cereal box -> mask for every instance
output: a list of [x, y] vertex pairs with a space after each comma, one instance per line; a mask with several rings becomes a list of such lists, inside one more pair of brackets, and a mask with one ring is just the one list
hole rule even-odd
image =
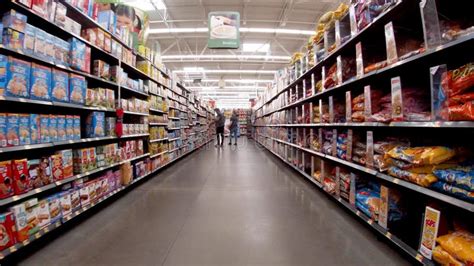
[[27, 159], [22, 159], [18, 160], [14, 160], [12, 161], [13, 183], [13, 187], [16, 195], [22, 194], [28, 192], [31, 188], [31, 184], [29, 176], [28, 166], [28, 162]]
[[54, 181], [53, 180], [51, 169], [51, 161], [49, 157], [44, 157], [40, 159], [40, 163], [39, 167], [38, 176], [40, 180], [37, 183], [42, 186], [50, 184]]
[[74, 124], [73, 128], [74, 132], [74, 139], [77, 140], [81, 139], [81, 125], [80, 116], [73, 116], [73, 122]]
[[[113, 23], [115, 15], [113, 11], [111, 10], [107, 10], [105, 11], [99, 11], [97, 20], [100, 25], [104, 28], [112, 32], [111, 30], [110, 30], [113, 25]], [[115, 30], [115, 26], [113, 29]]]
[[111, 51], [111, 41], [112, 39], [110, 34], [106, 33], [104, 35], [104, 50], [110, 53]]
[[88, 48], [86, 44], [82, 42], [75, 38], [73, 38], [69, 41], [70, 43], [70, 66], [75, 69], [78, 70], [90, 73], [90, 48], [88, 54]]
[[29, 89], [30, 98], [34, 99], [43, 100], [51, 100], [51, 68], [40, 65], [33, 63], [31, 68], [30, 91]]
[[110, 79], [110, 65], [101, 60], [94, 60], [93, 73], [95, 76], [105, 79]]
[[5, 56], [0, 54], [0, 96], [4, 96], [5, 89], [6, 87], [6, 80], [7, 76], [6, 76], [8, 64], [8, 57]]
[[41, 143], [40, 132], [40, 116], [37, 114], [30, 114], [29, 117], [29, 126], [30, 140], [31, 144], [37, 144]]
[[79, 149], [73, 151], [73, 168], [74, 174], [80, 174], [85, 172], [88, 171], [89, 158], [88, 153], [89, 153], [88, 149]]
[[56, 141], [65, 141], [67, 140], [66, 127], [66, 116], [62, 115], [58, 115], [57, 118], [57, 128], [58, 140]]
[[67, 7], [62, 4], [63, 3], [58, 2], [56, 8], [56, 10], [54, 20], [55, 24], [62, 28], [65, 28], [66, 21]]
[[104, 49], [104, 45], [105, 33], [104, 31], [98, 28], [93, 29], [96, 31], [97, 39], [97, 46], [102, 49]]
[[80, 35], [82, 27], [79, 23], [68, 17], [65, 17], [65, 25], [64, 29], [76, 35]]
[[53, 178], [54, 181], [58, 181], [64, 179], [63, 170], [63, 162], [61, 153], [56, 153], [58, 154], [51, 155], [50, 159], [51, 163], [52, 174]]
[[34, 52], [34, 48], [35, 36], [36, 28], [33, 26], [29, 24], [27, 24], [25, 30], [24, 43], [23, 47], [23, 51], [28, 54], [33, 54]]
[[115, 92], [113, 90], [107, 89], [106, 92], [106, 103], [107, 101], [106, 107], [111, 109], [115, 109]]
[[69, 76], [67, 72], [62, 71], [55, 69], [53, 69], [52, 74], [52, 82], [51, 97], [53, 101], [66, 102], [70, 101], [69, 100], [68, 94], [69, 80]]
[[55, 115], [50, 115], [49, 120], [49, 134], [50, 142], [57, 142], [58, 140], [57, 123], [57, 116]]
[[97, 28], [89, 28], [87, 29], [83, 29], [81, 32], [81, 36], [88, 41], [93, 45], [98, 46], [97, 43]]
[[[67, 140], [74, 140], [74, 117], [69, 115], [67, 116], [66, 117], [66, 132]], [[79, 129], [80, 131], [80, 128]]]
[[29, 229], [29, 225], [26, 212], [26, 203], [21, 203], [11, 208], [12, 213], [14, 214], [16, 230], [16, 238], [18, 241], [22, 241], [27, 240], [29, 236], [28, 233]]
[[104, 137], [105, 135], [105, 113], [103, 112], [91, 112], [86, 121], [86, 136], [90, 138], [95, 137]]
[[88, 149], [88, 168], [89, 170], [93, 170], [97, 168], [96, 151], [94, 147]]
[[34, 188], [38, 188], [43, 186], [42, 180], [41, 180], [39, 175], [40, 171], [40, 167], [41, 161], [40, 159], [35, 159], [31, 160], [28, 160], [28, 169], [31, 187]]
[[39, 200], [37, 212], [38, 219], [39, 225], [38, 223], [39, 228], [43, 228], [50, 224], [51, 223], [49, 206], [48, 201], [49, 200], [45, 199], [40, 201]]
[[76, 189], [75, 189], [71, 191], [71, 210], [74, 211], [75, 211], [81, 207], [80, 191]]
[[114, 82], [119, 83], [120, 77], [121, 77], [122, 69], [121, 70], [120, 66], [116, 65], [117, 66], [111, 66], [110, 69], [110, 80]]
[[24, 42], [25, 34], [21, 32], [19, 32], [9, 28], [7, 28], [3, 30], [3, 36], [2, 36], [5, 47], [12, 49], [18, 50], [22, 50], [24, 45]]
[[89, 205], [90, 203], [89, 192], [89, 188], [86, 186], [84, 186], [79, 189], [80, 200], [81, 206], [83, 206], [84, 207]]
[[62, 163], [63, 177], [65, 179], [70, 177], [73, 176], [73, 153], [71, 149], [66, 150], [58, 151], [57, 154], [61, 155], [62, 159]]
[[32, 0], [32, 5], [31, 9], [36, 13], [41, 16], [47, 19], [48, 17], [47, 8], [48, 10], [48, 0]]
[[31, 63], [11, 57], [9, 57], [8, 63], [6, 83], [6, 90], [5, 92], [6, 96], [17, 97], [23, 97], [28, 98], [29, 96], [28, 90], [29, 86], [30, 75]]
[[28, 226], [28, 235], [32, 235], [39, 231], [38, 223], [39, 223], [37, 215], [38, 201], [36, 198], [29, 200], [25, 202], [25, 207], [26, 215]]
[[34, 51], [35, 55], [39, 56], [40, 57], [46, 57], [46, 53], [45, 49], [46, 45], [46, 32], [38, 28], [35, 28], [35, 34]]
[[1, 238], [0, 245], [0, 251], [1, 251], [15, 244], [16, 242], [15, 237], [16, 231], [15, 226], [14, 217], [12, 212], [5, 212], [7, 213], [0, 214], [0, 228], [2, 228]]
[[63, 40], [59, 38], [55, 38], [54, 49], [54, 59], [56, 64], [61, 65], [66, 67], [69, 66], [69, 54], [70, 46], [69, 42]]
[[50, 119], [49, 115], [40, 115], [40, 135], [41, 143], [47, 143], [51, 141], [50, 134], [50, 129], [49, 131], [50, 125]]
[[30, 124], [29, 126], [30, 120], [30, 115], [28, 114], [20, 114], [19, 117], [19, 141], [20, 145], [31, 145], [30, 128]]
[[12, 9], [4, 14], [2, 21], [4, 28], [8, 28], [13, 29], [19, 32], [24, 32], [27, 22], [27, 17], [24, 15], [19, 13]]
[[97, 201], [102, 195], [102, 190], [101, 181], [102, 177], [97, 179], [96, 179], [94, 183], [95, 188], [96, 200]]
[[73, 103], [84, 104], [85, 102], [86, 91], [87, 87], [87, 83], [85, 79], [85, 77], [79, 75], [71, 74], [70, 76], [69, 83], [70, 87], [69, 90], [70, 102]]
[[7, 115], [4, 113], [0, 113], [0, 147], [7, 147]]
[[84, 103], [88, 106], [95, 106], [96, 104], [96, 90], [94, 89], [88, 89], [90, 88], [86, 89], [86, 103]]
[[109, 189], [108, 184], [108, 180], [107, 176], [104, 176], [100, 181], [101, 185], [101, 189], [102, 195], [103, 196], [107, 194], [108, 194]]
[[7, 146], [18, 146], [19, 144], [19, 115], [17, 114], [7, 114]]
[[56, 37], [48, 33], [46, 33], [45, 43], [45, 47], [46, 59], [49, 60], [54, 61], [55, 59], [55, 41]]
[[98, 91], [97, 96], [98, 94], [98, 106], [105, 107], [106, 107], [107, 103], [107, 101], [106, 90], [103, 88], [98, 88], [97, 91]]
[[95, 185], [96, 182], [94, 181], [90, 181], [86, 183], [85, 182], [85, 187], [86, 185], [88, 191], [89, 197], [90, 202], [94, 202], [95, 201], [97, 197]]
[[49, 210], [51, 221], [52, 224], [59, 220], [61, 217], [61, 204], [58, 195], [54, 195], [47, 198], [47, 199], [49, 206]]
[[61, 212], [62, 217], [66, 217], [70, 215], [72, 212], [71, 193], [70, 191], [65, 191], [60, 193], [59, 194], [59, 198], [60, 202]]
[[22, 4], [29, 8], [31, 8], [32, 2], [32, 0], [14, 0], [14, 1]]
[[0, 199], [3, 199], [14, 195], [13, 182], [13, 177], [11, 161], [2, 161], [4, 162], [0, 162]]
[[115, 128], [116, 126], [116, 118], [112, 117], [108, 117], [106, 118], [105, 127], [105, 132], [106, 136], [116, 136]]

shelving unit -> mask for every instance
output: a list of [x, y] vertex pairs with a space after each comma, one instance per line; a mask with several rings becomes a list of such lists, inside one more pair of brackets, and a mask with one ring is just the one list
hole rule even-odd
[[[474, 43], [472, 30], [448, 40], [443, 38], [442, 20], [456, 21], [469, 14], [436, 1], [398, 1], [391, 4], [379, 15], [362, 28], [358, 23], [354, 4], [349, 8], [348, 13], [326, 28], [320, 40], [315, 40], [308, 53], [278, 75], [274, 88], [262, 95], [253, 111], [255, 118], [252, 138], [324, 192], [415, 261], [425, 265], [434, 265], [430, 254], [432, 247], [420, 249], [420, 243], [428, 238], [422, 226], [429, 206], [442, 214], [431, 224], [469, 223], [474, 217], [474, 201], [462, 196], [437, 189], [434, 184], [442, 181], [434, 171], [438, 164], [423, 162], [406, 168], [404, 173], [421, 166], [434, 167], [426, 172], [411, 174], [419, 179], [397, 176], [396, 168], [401, 164], [389, 164], [397, 160], [407, 162], [411, 159], [406, 157], [396, 158], [388, 151], [376, 150], [384, 143], [390, 143], [390, 148], [407, 146], [425, 149], [429, 147], [446, 146], [451, 147], [456, 156], [461, 157], [459, 148], [471, 148], [474, 123], [464, 118], [451, 120], [442, 112], [452, 112], [439, 96], [441, 90], [449, 90], [443, 82], [446, 73], [474, 61], [473, 55], [466, 55]], [[360, 191], [374, 186], [387, 193], [378, 192], [379, 200], [388, 205], [390, 195], [398, 195], [397, 208], [404, 208], [400, 220], [390, 221], [391, 209], [381, 207], [369, 215], [363, 212], [357, 199]], [[436, 228], [434, 239], [456, 228]], [[348, 188], [344, 187], [341, 173], [350, 177]], [[410, 98], [413, 91], [419, 98]], [[388, 160], [388, 166], [382, 166]]]

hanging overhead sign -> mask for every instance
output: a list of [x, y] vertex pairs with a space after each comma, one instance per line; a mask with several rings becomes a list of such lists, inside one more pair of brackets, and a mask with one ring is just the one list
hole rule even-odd
[[208, 16], [209, 35], [208, 40], [208, 48], [213, 49], [238, 49], [240, 46], [240, 12], [210, 12]]

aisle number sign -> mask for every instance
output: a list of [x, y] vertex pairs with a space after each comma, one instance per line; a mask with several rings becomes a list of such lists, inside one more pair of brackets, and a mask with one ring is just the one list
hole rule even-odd
[[420, 246], [420, 253], [425, 257], [429, 259], [433, 258], [432, 257], [432, 252], [435, 247], [438, 230], [440, 219], [440, 211], [437, 210], [430, 207], [426, 207], [425, 211], [425, 215], [424, 217], [422, 234]]
[[208, 24], [209, 28], [208, 41], [208, 48], [213, 49], [238, 49], [240, 46], [240, 12], [210, 12], [208, 15]]

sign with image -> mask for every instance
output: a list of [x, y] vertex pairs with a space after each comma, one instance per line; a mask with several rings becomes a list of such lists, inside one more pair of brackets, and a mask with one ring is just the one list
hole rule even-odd
[[240, 46], [240, 13], [236, 12], [210, 12], [208, 16], [209, 35], [208, 40], [208, 48], [213, 49], [238, 49]]

